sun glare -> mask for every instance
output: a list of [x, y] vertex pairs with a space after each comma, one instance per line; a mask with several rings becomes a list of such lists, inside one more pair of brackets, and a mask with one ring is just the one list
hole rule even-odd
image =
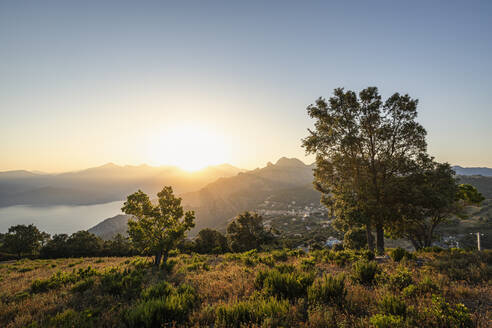
[[222, 137], [200, 125], [181, 125], [166, 129], [154, 135], [149, 143], [149, 158], [153, 165], [175, 165], [182, 169], [190, 172], [199, 170], [207, 166], [220, 164], [227, 161], [227, 148]]

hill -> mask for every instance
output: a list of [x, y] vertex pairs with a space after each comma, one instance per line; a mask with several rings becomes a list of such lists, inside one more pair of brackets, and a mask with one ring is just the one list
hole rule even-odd
[[456, 173], [458, 175], [468, 176], [469, 175], [477, 175], [488, 176], [492, 177], [492, 168], [482, 167], [469, 167], [453, 166], [452, 168]]
[[110, 218], [104, 220], [98, 224], [88, 230], [88, 232], [95, 234], [103, 239], [108, 240], [114, 238], [118, 233], [123, 235], [127, 235], [127, 222], [131, 216], [129, 215], [120, 214]]
[[75, 172], [69, 172], [58, 174], [43, 174], [26, 171], [14, 171], [0, 172], [0, 207], [23, 204], [32, 205], [85, 205], [102, 203], [124, 199], [129, 194], [140, 188], [149, 194], [154, 194], [165, 185], [172, 185], [176, 193], [181, 193], [196, 190], [221, 177], [227, 177], [235, 175], [243, 170], [226, 164], [208, 167], [196, 172], [187, 172], [175, 167], [170, 166], [154, 167], [146, 165], [134, 166], [119, 166], [111, 163], [105, 165]]

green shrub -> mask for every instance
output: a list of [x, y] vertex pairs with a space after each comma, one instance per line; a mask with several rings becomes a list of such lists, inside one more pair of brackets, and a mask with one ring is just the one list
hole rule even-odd
[[288, 259], [288, 255], [286, 250], [276, 250], [272, 252], [273, 259], [276, 261], [287, 261]]
[[263, 256], [258, 258], [259, 262], [271, 267], [272, 267], [276, 264], [275, 263], [274, 259], [272, 255], [267, 255], [269, 256]]
[[309, 271], [315, 268], [315, 258], [306, 258], [301, 261], [301, 269], [305, 271]]
[[385, 295], [380, 301], [378, 305], [380, 309], [384, 314], [405, 317], [407, 312], [407, 307], [404, 301], [401, 300], [397, 297], [392, 295]]
[[399, 262], [403, 259], [405, 258], [408, 259], [412, 259], [413, 257], [413, 255], [411, 253], [400, 247], [396, 248], [390, 252], [390, 256], [395, 262]]
[[291, 326], [291, 319], [289, 302], [286, 300], [280, 300], [272, 297], [264, 299], [262, 298], [220, 305], [216, 309], [216, 325], [219, 327], [241, 327], [264, 324], [267, 319], [269, 324], [269, 325], [275, 327], [286, 327]]
[[166, 323], [183, 323], [188, 321], [188, 317], [192, 310], [196, 301], [196, 294], [193, 288], [188, 285], [182, 285], [175, 290], [171, 290], [170, 294], [156, 298], [152, 298], [153, 296], [164, 295], [169, 292], [170, 286], [165, 284], [159, 284], [150, 289], [146, 289], [143, 293], [143, 299], [125, 313], [124, 320], [128, 327], [159, 327]]
[[74, 284], [71, 290], [73, 292], [79, 293], [83, 293], [84, 291], [88, 290], [94, 286], [95, 280], [94, 278], [90, 277], [89, 277]]
[[154, 285], [149, 287], [145, 289], [141, 292], [141, 297], [145, 300], [149, 300], [149, 299], [166, 297], [172, 293], [174, 292], [174, 287], [166, 281], [162, 281]]
[[402, 290], [402, 296], [406, 298], [412, 298], [417, 296], [419, 292], [419, 290], [417, 286], [413, 284], [410, 284]]
[[381, 273], [381, 270], [376, 262], [371, 262], [363, 260], [353, 263], [352, 272], [352, 280], [361, 284], [366, 285], [371, 285], [375, 283], [377, 275]]
[[136, 270], [126, 269], [122, 271], [117, 271], [119, 270], [113, 268], [101, 275], [101, 288], [103, 292], [113, 295], [129, 297], [134, 297], [140, 293], [141, 286], [143, 282], [143, 272]]
[[411, 275], [409, 271], [405, 269], [400, 269], [395, 273], [391, 275], [388, 278], [389, 287], [395, 290], [402, 290], [414, 282]]
[[308, 288], [308, 299], [311, 304], [316, 304], [335, 305], [340, 306], [344, 303], [346, 298], [347, 292], [345, 285], [345, 276], [343, 275], [333, 276], [325, 274], [323, 278], [314, 282], [313, 285]]
[[255, 285], [258, 289], [262, 289], [268, 295], [288, 298], [293, 299], [306, 296], [308, 287], [312, 284], [314, 278], [313, 274], [301, 273], [295, 271], [283, 273], [278, 270], [274, 269], [273, 270], [261, 271], [258, 273], [255, 281]]
[[432, 315], [433, 323], [434, 327], [450, 327], [469, 328], [474, 327], [474, 325], [467, 307], [462, 304], [451, 305], [445, 301], [442, 297], [437, 296], [433, 295], [432, 306], [430, 310], [430, 314]]
[[438, 293], [440, 290], [439, 286], [433, 281], [431, 277], [426, 275], [426, 276], [422, 277], [424, 278], [417, 284], [418, 292], [422, 294], [431, 293]]
[[72, 309], [68, 309], [64, 311], [57, 314], [49, 320], [49, 327], [69, 328], [73, 327], [82, 328], [89, 328], [94, 327], [94, 323], [93, 316], [92, 312], [90, 310], [86, 310], [82, 312], [78, 312]]
[[378, 314], [374, 314], [370, 319], [370, 322], [373, 328], [397, 328], [404, 327], [404, 321], [402, 317], [393, 315]]

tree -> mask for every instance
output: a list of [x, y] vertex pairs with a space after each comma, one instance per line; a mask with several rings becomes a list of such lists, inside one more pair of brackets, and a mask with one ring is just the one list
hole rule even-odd
[[236, 217], [227, 227], [227, 237], [231, 250], [235, 252], [241, 252], [260, 248], [261, 245], [272, 241], [273, 236], [270, 232], [265, 230], [262, 223], [264, 218], [255, 213], [245, 212]]
[[461, 200], [467, 205], [477, 205], [481, 203], [485, 199], [481, 193], [473, 186], [469, 184], [460, 184], [458, 187], [458, 193], [457, 198]]
[[131, 243], [129, 238], [125, 237], [119, 233], [114, 236], [113, 240], [108, 240], [104, 242], [104, 254], [111, 256], [128, 256], [132, 255], [133, 251]]
[[15, 254], [20, 258], [21, 258], [23, 254], [28, 255], [32, 255], [38, 251], [42, 246], [44, 242], [50, 236], [43, 232], [39, 231], [37, 227], [32, 224], [28, 225], [21, 225], [11, 226], [8, 231], [4, 236], [4, 247], [9, 251]]
[[140, 190], [127, 197], [127, 200], [122, 208], [122, 212], [134, 216], [128, 222], [128, 232], [132, 241], [141, 251], [155, 255], [155, 264], [158, 268], [161, 262], [161, 258], [165, 264], [170, 250], [176, 247], [179, 242], [184, 239], [187, 231], [194, 227], [194, 223], [195, 215], [193, 211], [184, 211], [181, 205], [181, 198], [174, 196], [172, 188], [169, 186], [164, 188], [157, 194], [158, 200], [158, 205], [153, 205], [148, 196]]
[[67, 241], [69, 237], [67, 234], [56, 234], [41, 248], [40, 253], [41, 257], [46, 258], [58, 258], [69, 257], [70, 255], [68, 248]]
[[411, 163], [426, 152], [425, 129], [416, 121], [418, 101], [406, 95], [394, 94], [383, 103], [376, 87], [370, 87], [361, 91], [358, 96], [352, 91], [346, 91], [342, 88], [334, 89], [334, 95], [327, 101], [321, 98], [307, 108], [309, 116], [315, 120], [314, 130], [309, 130], [309, 135], [301, 142], [307, 153], [316, 155], [316, 164], [314, 185], [322, 194], [322, 202], [333, 209], [338, 220], [344, 220], [348, 226], [365, 226], [369, 249], [375, 248], [372, 240], [371, 228], [376, 230], [377, 245], [378, 253], [384, 253], [384, 229], [394, 219], [391, 201], [392, 185], [396, 177], [406, 174]]
[[228, 248], [227, 238], [223, 234], [216, 230], [207, 228], [201, 230], [198, 234], [197, 238], [195, 240], [195, 248], [198, 253], [213, 253], [220, 254], [226, 252]]
[[393, 199], [398, 203], [396, 212], [398, 217], [394, 222], [390, 230], [393, 237], [403, 237], [408, 239], [416, 249], [431, 246], [436, 228], [447, 220], [454, 213], [458, 211], [457, 197], [458, 187], [454, 175], [455, 173], [447, 163], [438, 163], [430, 158], [422, 158], [420, 162], [416, 165], [412, 174], [400, 177], [393, 191]]
[[66, 243], [69, 256], [74, 257], [93, 256], [97, 256], [102, 254], [103, 246], [103, 240], [99, 237], [85, 230], [81, 230], [72, 234], [67, 240]]
[[346, 231], [344, 235], [343, 244], [344, 248], [351, 249], [362, 249], [367, 247], [367, 242], [366, 233], [364, 229], [355, 227]]

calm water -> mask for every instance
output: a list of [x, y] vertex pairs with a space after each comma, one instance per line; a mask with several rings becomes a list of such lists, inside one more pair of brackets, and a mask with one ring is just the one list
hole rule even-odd
[[34, 224], [41, 230], [51, 234], [58, 233], [72, 233], [79, 230], [85, 230], [90, 228], [107, 218], [120, 214], [123, 201], [118, 201], [102, 204], [82, 206], [53, 206], [41, 207], [22, 205], [6, 207], [0, 208], [0, 232], [6, 232], [10, 226], [18, 224]]

